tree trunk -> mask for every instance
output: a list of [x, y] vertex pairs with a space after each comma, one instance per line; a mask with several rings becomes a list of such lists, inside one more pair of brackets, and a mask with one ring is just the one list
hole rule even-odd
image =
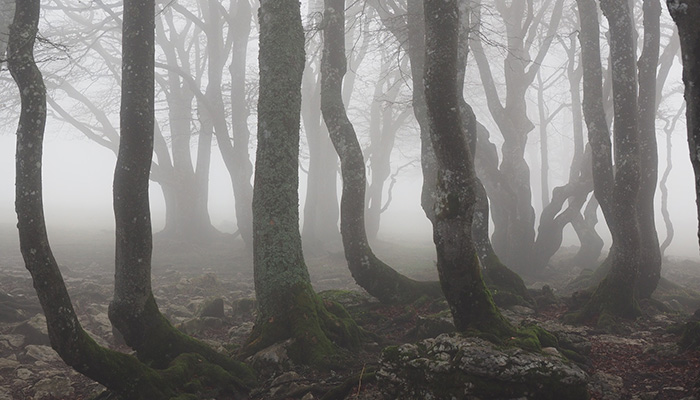
[[394, 303], [404, 303], [413, 301], [422, 296], [439, 297], [441, 293], [437, 282], [418, 282], [403, 276], [375, 256], [368, 242], [364, 222], [364, 206], [366, 185], [365, 166], [363, 155], [353, 127], [347, 116], [342, 97], [342, 81], [346, 71], [345, 40], [344, 0], [326, 0], [326, 6], [323, 48], [323, 56], [321, 66], [321, 109], [331, 139], [341, 161], [343, 184], [341, 203], [341, 232], [345, 253], [349, 268], [357, 283], [369, 293], [383, 302]]
[[256, 160], [253, 206], [254, 241], [254, 277], [258, 311], [257, 322], [242, 354], [252, 354], [270, 345], [290, 338], [294, 339], [287, 349], [291, 359], [298, 363], [321, 365], [329, 362], [328, 356], [336, 352], [338, 345], [353, 347], [358, 345], [358, 329], [343, 309], [336, 305], [329, 310], [313, 291], [302, 253], [298, 204], [298, 168], [301, 97], [301, 83], [304, 66], [304, 37], [299, 3], [273, 0], [262, 0], [259, 9], [260, 39], [259, 63], [260, 79], [258, 106], [258, 144]]
[[[479, 35], [473, 35], [474, 54], [485, 91], [489, 110], [499, 128], [504, 139], [502, 150], [503, 157], [499, 169], [502, 176], [501, 180], [508, 186], [509, 198], [491, 197], [492, 202], [504, 202], [493, 209], [494, 229], [492, 240], [494, 248], [504, 262], [519, 272], [529, 271], [532, 265], [533, 247], [535, 239], [535, 214], [531, 202], [530, 171], [524, 157], [527, 135], [534, 127], [527, 115], [525, 95], [536, 74], [553, 38], [561, 16], [564, 1], [558, 0], [553, 7], [546, 38], [533, 61], [529, 62], [529, 44], [526, 40], [528, 29], [537, 29], [539, 24], [527, 26], [524, 22], [526, 15], [526, 2], [507, 2], [500, 0], [495, 4], [505, 24], [508, 43], [508, 50], [504, 69], [506, 86], [505, 103], [501, 102]], [[478, 1], [475, 7], [476, 26], [479, 30], [481, 5]], [[506, 215], [499, 215], [502, 211]]]
[[426, 0], [425, 5], [426, 48], [425, 59], [425, 96], [428, 115], [430, 138], [435, 152], [438, 169], [435, 211], [431, 219], [438, 258], [437, 266], [441, 284], [452, 313], [456, 328], [463, 331], [472, 328], [500, 335], [512, 332], [512, 328], [499, 313], [494, 304], [481, 276], [481, 265], [471, 234], [474, 210], [476, 178], [472, 159], [460, 115], [458, 88], [462, 88], [458, 83], [458, 49], [460, 26], [458, 2], [454, 0]]
[[[223, 19], [216, 3], [202, 2], [206, 29], [208, 63], [207, 76], [208, 81], [204, 96], [207, 101], [202, 113], [203, 120], [212, 126], [223, 160], [231, 178], [235, 202], [236, 220], [241, 237], [248, 248], [252, 247], [252, 212], [251, 208], [252, 196], [249, 171], [250, 162], [247, 156], [247, 148], [235, 148], [228, 130], [222, 92], [222, 78], [225, 59], [225, 48], [222, 36], [223, 28]], [[236, 143], [236, 147], [247, 145], [246, 141], [242, 139], [241, 143]], [[247, 40], [247, 37], [238, 37], [237, 40]], [[245, 17], [245, 7], [243, 9], [242, 17]]]
[[660, 276], [662, 261], [655, 221], [654, 199], [658, 177], [658, 155], [655, 126], [657, 106], [656, 102], [657, 66], [659, 61], [660, 43], [660, 22], [661, 6], [659, 0], [643, 0], [643, 17], [644, 33], [643, 50], [638, 62], [639, 96], [638, 100], [639, 144], [641, 159], [640, 188], [637, 200], [637, 211], [639, 220], [640, 240], [640, 262], [637, 283], [637, 295], [641, 298], [650, 298], [657, 286]]
[[[17, 135], [16, 206], [21, 251], [27, 268], [31, 274], [38, 297], [47, 319], [47, 325], [52, 346], [63, 360], [77, 371], [96, 381], [125, 398], [137, 400], [165, 400], [176, 396], [180, 386], [194, 378], [201, 379], [204, 365], [200, 360], [179, 360], [184, 363], [161, 374], [132, 356], [100, 347], [82, 328], [73, 308], [57, 263], [52, 253], [47, 236], [43, 210], [41, 172], [42, 146], [46, 117], [46, 93], [41, 75], [34, 61], [32, 52], [39, 19], [40, 2], [36, 0], [17, 2], [17, 12], [13, 23], [9, 47], [9, 68], [19, 87], [22, 100], [22, 107]], [[226, 373], [229, 380], [229, 394], [238, 395], [239, 381]], [[134, 5], [127, 1], [125, 11]], [[183, 368], [186, 363], [192, 367]]]
[[697, 22], [700, 17], [700, 4], [694, 1], [682, 0], [667, 0], [667, 5], [670, 13], [678, 28], [683, 62], [683, 80], [685, 87], [684, 95], [686, 103], [686, 121], [691, 163], [693, 167], [695, 178], [696, 202], [698, 210], [698, 237], [700, 243], [700, 86], [696, 83], [700, 81], [700, 49], [698, 45], [700, 41], [700, 26]]
[[232, 148], [226, 152], [231, 153], [230, 157], [236, 161], [236, 166], [230, 171], [234, 191], [237, 225], [244, 241], [249, 247], [252, 242], [252, 195], [253, 191], [252, 182], [253, 168], [250, 158], [249, 152], [250, 132], [248, 126], [248, 117], [250, 113], [246, 98], [247, 94], [246, 85], [247, 47], [249, 41], [252, 16], [249, 0], [238, 0], [234, 21], [229, 27], [233, 32], [232, 59], [229, 69], [231, 80], [231, 89], [230, 93], [232, 116], [231, 128], [232, 132]]
[[328, 137], [328, 130], [322, 120], [320, 100], [320, 71], [314, 74], [309, 65], [305, 68], [302, 101], [302, 115], [309, 152], [309, 160], [302, 235], [306, 248], [315, 251], [321, 250], [325, 253], [329, 244], [336, 243], [339, 238], [338, 220], [339, 214], [337, 191], [338, 158]]
[[148, 362], [156, 368], [164, 368], [182, 353], [197, 353], [211, 362], [229, 370], [247, 373], [245, 368], [201, 342], [191, 338], [173, 327], [159, 311], [151, 290], [151, 267], [152, 241], [148, 189], [154, 138], [154, 7], [153, 0], [127, 0], [124, 7], [123, 34], [122, 100], [120, 115], [120, 144], [114, 178], [114, 203], [116, 230], [115, 284], [114, 298], [109, 307], [109, 318], [113, 325], [122, 335], [126, 343], [135, 350], [139, 358]]
[[595, 2], [591, 0], [577, 0], [581, 24], [582, 63], [584, 72], [584, 113], [592, 151], [594, 191], [603, 211], [613, 238], [613, 243], [610, 253], [610, 271], [595, 291], [578, 318], [584, 320], [597, 316], [599, 324], [609, 324], [611, 317], [633, 317], [639, 314], [634, 288], [640, 260], [640, 236], [636, 207], [629, 207], [629, 199], [636, 199], [639, 190], [640, 176], [640, 163], [637, 112], [637, 76], [628, 72], [636, 70], [632, 25], [628, 3], [608, 0], [601, 1], [601, 7], [610, 24], [610, 45], [611, 63], [616, 66], [612, 70], [612, 81], [614, 97], [614, 110], [615, 170], [614, 174], [612, 148], [603, 105], [598, 16]]

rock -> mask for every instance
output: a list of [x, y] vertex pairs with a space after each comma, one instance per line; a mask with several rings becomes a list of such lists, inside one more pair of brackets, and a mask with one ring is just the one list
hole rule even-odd
[[54, 398], [66, 398], [70, 396], [74, 393], [74, 389], [72, 388], [70, 380], [66, 377], [60, 376], [54, 376], [56, 377], [40, 379], [34, 386], [35, 393], [34, 397], [35, 399]]
[[282, 398], [298, 398], [301, 394], [309, 391], [312, 387], [307, 383], [303, 383], [304, 379], [297, 373], [293, 371], [289, 371], [282, 374], [273, 380], [271, 384], [271, 388], [269, 392], [269, 397]]
[[13, 369], [19, 366], [20, 364], [18, 361], [6, 358], [0, 358], [0, 371], [8, 369]]
[[21, 347], [24, 343], [25, 339], [24, 335], [18, 334], [6, 334], [4, 335], [0, 335], [0, 346], [8, 349], [12, 349]]
[[28, 380], [33, 374], [33, 372], [28, 369], [24, 368], [18, 368], [16, 372], [18, 378], [22, 380]]
[[0, 400], [13, 400], [12, 394], [9, 388], [4, 387], [0, 387]]
[[43, 314], [36, 314], [35, 316], [24, 322], [16, 326], [11, 333], [20, 334], [24, 336], [26, 344], [45, 345], [50, 345], [46, 320]]
[[217, 298], [207, 299], [202, 305], [198, 314], [201, 317], [225, 318], [224, 309], [224, 302], [222, 298], [218, 297]]
[[240, 338], [248, 336], [252, 330], [254, 326], [254, 322], [244, 322], [239, 325], [234, 326], [229, 329], [228, 334], [228, 338]]
[[554, 347], [545, 347], [540, 350], [543, 352], [543, 353], [554, 356], [561, 356], [558, 350]]
[[275, 344], [266, 348], [247, 358], [246, 362], [250, 364], [255, 368], [260, 369], [279, 369], [291, 363], [287, 353], [287, 347], [292, 343], [292, 339], [289, 339], [283, 342]]
[[433, 339], [427, 339], [417, 343], [386, 348], [382, 354], [377, 374], [378, 384], [389, 398], [436, 399], [471, 398], [491, 399], [524, 397], [533, 399], [552, 400], [565, 398], [569, 400], [588, 399], [587, 384], [588, 377], [579, 367], [560, 358], [528, 352], [518, 348], [499, 349], [493, 344], [482, 339], [455, 334], [443, 334]]
[[61, 361], [59, 356], [52, 348], [48, 346], [38, 345], [27, 345], [26, 348], [26, 355], [38, 361], [48, 362]]
[[621, 377], [600, 371], [599, 371], [591, 376], [588, 386], [589, 390], [594, 398], [601, 400], [620, 400], [624, 394], [624, 385]]
[[447, 318], [435, 316], [426, 316], [428, 317], [418, 316], [414, 327], [410, 329], [406, 336], [408, 338], [415, 340], [420, 340], [437, 336], [440, 334], [445, 333], [453, 332], [455, 328], [451, 320]]

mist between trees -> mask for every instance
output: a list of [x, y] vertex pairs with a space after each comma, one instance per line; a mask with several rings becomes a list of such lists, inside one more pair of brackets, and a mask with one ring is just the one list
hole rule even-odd
[[[456, 330], [477, 330], [500, 338], [522, 335], [522, 330], [504, 318], [496, 305], [506, 297], [533, 305], [526, 284], [545, 279], [556, 254], [565, 254], [567, 268], [582, 273], [581, 287], [591, 288], [588, 299], [568, 320], [609, 326], [609, 318], [624, 320], [640, 316], [639, 301], [652, 298], [668, 256], [698, 256], [698, 223], [692, 169], [700, 171], [694, 131], [697, 94], [691, 91], [695, 68], [691, 44], [697, 29], [688, 26], [687, 15], [698, 12], [690, 2], [668, 1], [668, 14], [658, 0], [632, 2], [580, 0], [363, 1], [313, 0], [300, 3], [274, 0], [85, 2], [1, 0], [0, 9], [1, 96], [0, 222], [14, 225], [13, 200], [19, 221], [20, 247], [48, 321], [51, 344], [67, 364], [123, 396], [170, 399], [191, 376], [222, 370], [217, 383], [229, 396], [242, 396], [256, 385], [253, 370], [173, 328], [159, 310], [150, 285], [153, 242], [187, 246], [234, 245], [252, 267], [257, 301], [256, 326], [236, 356], [241, 360], [284, 340], [293, 340], [287, 351], [296, 363], [318, 366], [359, 347], [364, 335], [347, 312], [317, 296], [304, 258], [343, 253], [354, 282], [383, 304], [407, 304], [422, 298], [445, 298]], [[116, 232], [115, 292], [108, 315], [137, 359], [99, 346], [80, 328], [45, 231], [59, 230], [101, 229]], [[414, 280], [376, 250], [401, 241], [430, 247], [438, 281]], [[108, 368], [130, 369], [148, 377], [131, 386], [132, 376], [106, 373]], [[16, 126], [16, 169], [10, 163]], [[207, 361], [195, 368], [187, 353]]]

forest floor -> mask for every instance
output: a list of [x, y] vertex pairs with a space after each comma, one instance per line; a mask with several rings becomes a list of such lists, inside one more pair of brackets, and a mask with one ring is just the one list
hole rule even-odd
[[[254, 297], [251, 262], [238, 241], [233, 247], [224, 242], [206, 246], [182, 246], [156, 239], [153, 264], [153, 287], [159, 306], [174, 324], [223, 351], [232, 352], [245, 341], [254, 321], [250, 300]], [[590, 342], [588, 361], [582, 366], [590, 376], [594, 376], [593, 399], [700, 399], [696, 383], [700, 377], [700, 351], [679, 351], [677, 344], [680, 336], [678, 329], [700, 305], [666, 292], [659, 300], [674, 311], [661, 312], [651, 304], [643, 304], [644, 316], [626, 324], [614, 335], [586, 326], [574, 328]], [[424, 303], [407, 306], [385, 306], [375, 301], [361, 291], [348, 272], [342, 251], [339, 246], [332, 251], [306, 251], [306, 259], [316, 291], [338, 291], [328, 295], [343, 302], [360, 325], [373, 336], [346, 366], [321, 372], [300, 368], [282, 368], [268, 373], [260, 386], [250, 394], [253, 399], [318, 399], [353, 375], [368, 377], [348, 386], [344, 399], [386, 399], [371, 378], [383, 347], [416, 340], [414, 327], [419, 319], [435, 312], [436, 304]], [[43, 321], [34, 315], [39, 311], [29, 274], [24, 268], [19, 251], [14, 227], [0, 226], [0, 400], [22, 400], [91, 399], [104, 389], [73, 371], [48, 347], [47, 337], [40, 332]], [[113, 231], [84, 233], [50, 232], [54, 251], [78, 314], [84, 326], [101, 344], [117, 348], [106, 313], [113, 289]], [[417, 279], [436, 279], [434, 250], [430, 243], [399, 244], [380, 242], [375, 245], [376, 253], [397, 270]], [[663, 268], [664, 277], [691, 290], [700, 291], [700, 264], [691, 260], [667, 259]], [[524, 318], [536, 320], [544, 326], [559, 323], [568, 306], [562, 301], [537, 310], [515, 306], [505, 313], [514, 323]], [[566, 284], [580, 273], [560, 267], [572, 249], [564, 249], [541, 281], [525, 282], [536, 289], [547, 283], [557, 293], [566, 294]], [[196, 319], [196, 314], [201, 305], [213, 296], [224, 299], [224, 318]], [[9, 304], [20, 304], [23, 308], [14, 316], [3, 307]]]

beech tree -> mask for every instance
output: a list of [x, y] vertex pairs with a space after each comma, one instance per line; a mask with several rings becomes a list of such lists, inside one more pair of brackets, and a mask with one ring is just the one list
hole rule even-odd
[[[16, 208], [21, 251], [46, 318], [51, 345], [68, 365], [123, 397], [136, 400], [173, 398], [192, 378], [203, 379], [218, 389], [206, 394], [226, 393], [240, 395], [247, 390], [244, 381], [252, 382], [252, 374], [247, 368], [210, 349], [202, 343], [186, 337], [170, 325], [158, 311], [150, 289], [150, 219], [148, 208], [148, 174], [153, 145], [153, 23], [155, 3], [151, 0], [125, 0], [124, 45], [125, 90], [123, 105], [124, 114], [133, 120], [133, 124], [125, 123], [115, 186], [115, 214], [117, 221], [117, 273], [115, 287], [115, 302], [121, 315], [113, 313], [114, 307], [110, 306], [110, 318], [117, 321], [120, 330], [141, 359], [101, 347], [84, 331], [76, 315], [55, 258], [49, 244], [43, 211], [41, 167], [43, 137], [46, 120], [46, 92], [42, 77], [33, 58], [33, 48], [39, 20], [40, 1], [32, 0], [18, 2], [11, 30], [8, 49], [9, 69], [19, 88], [22, 103], [17, 138], [16, 169]], [[209, 357], [214, 363], [206, 362], [203, 357]], [[130, 211], [128, 206], [133, 202], [134, 210]]]
[[[487, 190], [490, 186], [499, 187], [498, 192], [489, 196], [492, 203], [494, 230], [492, 238], [494, 249], [504, 263], [520, 273], [531, 272], [535, 230], [535, 214], [531, 201], [530, 169], [524, 157], [528, 134], [534, 127], [527, 114], [526, 93], [553, 41], [563, 10], [564, 0], [548, 1], [537, 10], [531, 1], [513, 1], [495, 0], [495, 6], [505, 25], [508, 51], [504, 61], [505, 93], [501, 100], [487, 55], [484, 50], [480, 33], [482, 6], [478, 0], [473, 7], [477, 32], [472, 37], [473, 52], [486, 96], [488, 108], [503, 137], [502, 156], [498, 170], [500, 175], [499, 184], [485, 183]], [[545, 37], [534, 58], [530, 56], [534, 34], [544, 23], [544, 15], [553, 3]]]
[[459, 106], [459, 91], [463, 87], [458, 81], [459, 72], [458, 54], [460, 30], [460, 14], [457, 0], [426, 0], [424, 4], [426, 33], [425, 42], [425, 96], [429, 126], [430, 137], [437, 163], [437, 177], [435, 213], [430, 217], [433, 224], [433, 236], [437, 251], [437, 264], [441, 285], [453, 316], [455, 325], [458, 330], [476, 329], [502, 335], [512, 332], [512, 328], [497, 310], [481, 276], [481, 266], [472, 237], [472, 219], [474, 214], [476, 177]]
[[347, 115], [342, 96], [342, 85], [347, 66], [345, 51], [345, 12], [344, 0], [327, 0], [324, 15], [323, 55], [321, 65], [321, 110], [332, 141], [341, 163], [343, 185], [340, 211], [342, 239], [348, 266], [356, 282], [369, 293], [383, 302], [410, 302], [424, 295], [435, 297], [441, 296], [438, 282], [420, 282], [405, 277], [383, 262], [375, 255], [369, 244], [365, 228], [365, 202], [366, 182], [365, 163], [354, 128]]
[[583, 79], [583, 110], [592, 151], [594, 192], [598, 200], [612, 234], [613, 242], [609, 257], [610, 270], [579, 315], [580, 320], [596, 316], [600, 324], [608, 324], [610, 317], [632, 317], [640, 314], [634, 290], [639, 267], [641, 238], [639, 227], [637, 208], [629, 205], [630, 199], [636, 199], [640, 188], [640, 143], [638, 125], [637, 75], [629, 72], [636, 70], [632, 20], [628, 3], [609, 0], [601, 0], [601, 8], [610, 25], [610, 57], [614, 98], [614, 156], [603, 104], [602, 74], [597, 6], [595, 0], [577, 0], [581, 24], [580, 38], [582, 51]]
[[700, 88], [697, 83], [700, 79], [700, 61], [698, 45], [700, 41], [700, 27], [697, 22], [700, 17], [700, 5], [697, 1], [681, 0], [667, 0], [667, 7], [678, 28], [683, 62], [683, 80], [685, 87], [684, 95], [686, 104], [686, 118], [688, 141], [690, 153], [690, 158], [695, 177], [696, 202], [698, 209], [698, 237], [700, 243]]
[[[405, 10], [397, 2], [374, 0], [370, 3], [376, 11], [386, 29], [391, 33], [406, 52], [410, 61], [412, 89], [412, 105], [414, 116], [419, 125], [421, 148], [421, 167], [423, 178], [421, 193], [421, 206], [427, 218], [433, 220], [436, 197], [435, 189], [437, 184], [437, 164], [430, 137], [425, 96], [425, 89], [423, 80], [425, 52], [425, 24], [423, 3], [419, 0], [407, 0]], [[528, 297], [525, 286], [521, 278], [499, 259], [492, 246], [488, 228], [489, 202], [481, 190], [476, 191], [478, 202], [477, 211], [478, 215], [474, 218], [475, 230], [479, 253], [483, 266], [484, 276], [488, 283], [502, 293], [512, 293], [524, 298]], [[488, 147], [489, 143], [482, 137], [476, 141], [478, 148]], [[461, 75], [466, 64], [466, 52], [463, 61], [458, 67]], [[461, 113], [464, 108], [464, 103], [459, 103]], [[463, 41], [461, 47], [466, 49], [467, 42]], [[479, 151], [475, 149], [477, 156], [482, 158]], [[463, 29], [462, 34], [469, 33]], [[494, 154], [498, 154], [493, 147]], [[482, 188], [479, 183], [477, 189]]]
[[256, 324], [242, 354], [251, 354], [272, 344], [291, 339], [287, 352], [295, 362], [318, 365], [330, 362], [329, 356], [337, 352], [338, 346], [357, 347], [360, 333], [349, 315], [337, 304], [325, 305], [313, 290], [302, 252], [299, 223], [298, 180], [301, 84], [305, 62], [304, 37], [299, 3], [291, 1], [261, 0], [259, 13], [260, 35], [259, 66], [260, 76], [258, 106], [258, 135], [253, 202], [254, 262], [254, 279], [258, 312]]

